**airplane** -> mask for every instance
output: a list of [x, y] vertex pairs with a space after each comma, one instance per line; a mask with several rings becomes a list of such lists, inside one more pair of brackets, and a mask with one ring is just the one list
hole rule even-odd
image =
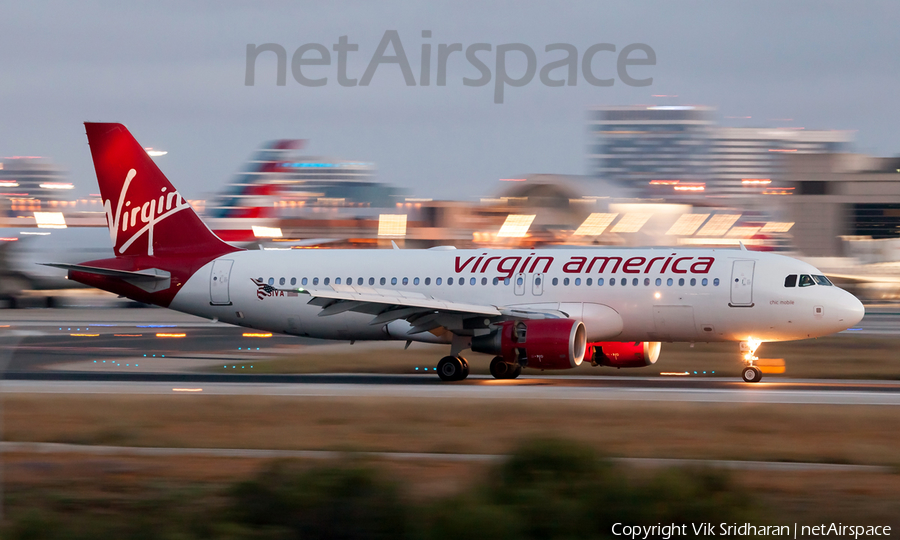
[[758, 382], [763, 377], [755, 354], [761, 343], [819, 337], [845, 330], [862, 320], [865, 308], [855, 296], [834, 285], [814, 266], [783, 255], [738, 249], [596, 248], [514, 250], [459, 250], [449, 246], [420, 249], [247, 251], [231, 245], [214, 235], [123, 125], [115, 123], [84, 123], [116, 257], [75, 264], [46, 263], [67, 270], [70, 279], [142, 302], [249, 328], [292, 335], [346, 341], [391, 340], [448, 344], [450, 354], [438, 360], [436, 372], [443, 381], [464, 380], [470, 371], [463, 350], [492, 354], [489, 371], [497, 379], [515, 379], [524, 367], [548, 370], [574, 369], [586, 360], [592, 365], [622, 368], [649, 366], [658, 360], [662, 342], [739, 342], [743, 381]]

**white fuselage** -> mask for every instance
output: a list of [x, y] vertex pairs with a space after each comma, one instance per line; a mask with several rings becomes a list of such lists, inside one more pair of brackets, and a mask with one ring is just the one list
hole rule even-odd
[[[607, 341], [779, 341], [821, 336], [841, 331], [858, 322], [864, 313], [861, 303], [848, 292], [833, 286], [784, 287], [788, 274], [821, 274], [814, 266], [777, 254], [736, 250], [626, 249], [579, 249], [529, 250], [301, 250], [233, 252], [207, 264], [186, 282], [169, 307], [173, 309], [256, 329], [326, 339], [355, 340], [407, 339], [445, 343], [448, 338], [426, 333], [407, 336], [408, 322], [395, 320], [390, 326], [370, 324], [374, 315], [350, 311], [321, 317], [322, 307], [308, 304], [310, 296], [302, 292], [351, 285], [361, 291], [395, 295], [399, 291], [456, 303], [562, 311], [574, 319], [583, 319], [591, 335], [590, 305], [608, 306], [621, 316], [623, 331]], [[277, 289], [267, 292], [256, 284], [259, 279]]]

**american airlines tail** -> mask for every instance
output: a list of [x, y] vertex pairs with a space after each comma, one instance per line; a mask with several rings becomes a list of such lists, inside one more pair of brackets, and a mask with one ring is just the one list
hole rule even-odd
[[181, 286], [203, 265], [219, 256], [239, 250], [220, 239], [206, 226], [190, 205], [162, 173], [144, 149], [121, 123], [84, 123], [106, 216], [115, 258], [91, 261], [77, 265], [53, 263], [49, 265], [69, 270], [70, 279], [143, 302], [167, 307]]

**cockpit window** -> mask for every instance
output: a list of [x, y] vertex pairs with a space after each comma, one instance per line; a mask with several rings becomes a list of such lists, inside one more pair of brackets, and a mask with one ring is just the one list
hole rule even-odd
[[812, 277], [816, 283], [816, 284], [826, 286], [833, 286], [832, 282], [825, 276], [823, 275], [813, 275]]
[[797, 277], [799, 276], [791, 274], [793, 275], [789, 275], [785, 278], [784, 285], [786, 287], [795, 287], [797, 283]]
[[804, 274], [805, 275], [800, 275], [799, 284], [800, 287], [805, 287], [812, 286], [816, 284], [812, 277]]

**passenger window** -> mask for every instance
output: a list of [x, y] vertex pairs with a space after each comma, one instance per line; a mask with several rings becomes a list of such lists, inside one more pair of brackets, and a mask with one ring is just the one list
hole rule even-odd
[[461, 285], [461, 286], [465, 284], [465, 278], [459, 278], [459, 285]]
[[396, 277], [392, 277], [391, 280], [391, 285], [396, 285], [397, 283], [397, 279]]
[[701, 282], [702, 286], [707, 286], [708, 284], [708, 280], [707, 278], [703, 278]]
[[626, 284], [627, 286], [627, 280], [626, 278], [622, 278], [621, 281], [621, 285], [625, 286]]
[[305, 286], [308, 284], [308, 280], [305, 276], [304, 278], [302, 278], [301, 283], [304, 287]]
[[472, 277], [474, 278], [470, 278], [470, 285], [475, 285], [476, 283], [476, 278]]
[[803, 274], [805, 275], [800, 275], [799, 282], [799, 286], [802, 287], [806, 287], [815, 285], [815, 282], [810, 275], [807, 275]]
[[357, 285], [362, 286], [364, 283], [364, 279], [361, 277], [357, 279]]
[[290, 281], [290, 284], [293, 286], [295, 286], [297, 282], [297, 279], [294, 277], [292, 277]]
[[662, 279], [660, 278], [656, 278], [655, 283], [656, 286], [661, 286], [662, 282]]
[[454, 281], [454, 280], [451, 276], [449, 279], [448, 277], [447, 284], [449, 285], [453, 285]]
[[441, 285], [442, 283], [442, 278], [438, 277], [437, 279], [436, 277], [435, 284], [437, 285]]
[[370, 277], [368, 281], [369, 285], [371, 286], [375, 284], [375, 280], [374, 277]]
[[503, 282], [507, 287], [510, 283], [510, 279], [508, 278], [504, 278]]
[[609, 283], [610, 286], [615, 286], [616, 284], [616, 278], [610, 278]]
[[499, 281], [500, 280], [496, 277], [494, 277], [492, 281], [493, 285], [498, 285]]
[[797, 283], [797, 277], [799, 276], [791, 274], [793, 275], [788, 275], [785, 279], [784, 283], [784, 287], [795, 287]]
[[353, 278], [349, 277], [348, 276], [345, 283], [348, 285], [352, 286], [353, 282]]
[[281, 277], [279, 281], [279, 285], [281, 286], [285, 285], [286, 281], [287, 280], [283, 277]]
[[329, 285], [330, 279], [331, 278], [326, 277], [324, 280], [323, 284], [325, 285]]
[[319, 279], [316, 277], [314, 277], [312, 283], [313, 281], [313, 285], [318, 285]]
[[407, 285], [409, 280], [407, 279], [409, 278], [405, 277], [402, 280], [402, 285]]
[[419, 285], [420, 281], [421, 280], [417, 277], [415, 277], [413, 281], [414, 286], [415, 285]]
[[713, 283], [714, 286], [718, 286], [720, 282], [719, 278], [714, 278]]
[[639, 279], [637, 278], [633, 278], [632, 283], [633, 286], [637, 286], [639, 283]]
[[268, 278], [268, 284], [271, 285], [269, 286], [274, 285], [274, 279], [275, 278], [272, 277]]
[[685, 282], [684, 278], [680, 278], [678, 282], [678, 284], [679, 286], [683, 286]]
[[597, 283], [598, 286], [600, 286], [604, 285], [604, 278], [598, 278]]
[[644, 280], [644, 284], [645, 286], [649, 286], [650, 284], [650, 280], [649, 278], [645, 278]]
[[428, 277], [426, 279], [425, 277], [424, 283], [426, 286], [431, 284], [431, 279], [432, 278]]
[[695, 278], [691, 278], [690, 280], [690, 284], [691, 286], [695, 286], [696, 284], [696, 280]]
[[667, 286], [672, 286], [673, 284], [673, 278], [668, 278], [667, 281]]
[[382, 286], [386, 284], [386, 279], [385, 277], [381, 277], [379, 282]]
[[481, 281], [482, 286], [487, 285], [487, 278], [485, 277], [483, 277]]
[[592, 285], [592, 278], [587, 278], [585, 283], [587, 287]]
[[814, 275], [812, 276], [816, 284], [826, 286], [833, 286], [832, 282], [825, 276], [823, 275]]
[[558, 278], [554, 277], [552, 280], [552, 284], [553, 286], [557, 286], [559, 281]]
[[341, 277], [340, 279], [339, 277], [335, 279], [335, 284], [340, 285], [341, 283]]

